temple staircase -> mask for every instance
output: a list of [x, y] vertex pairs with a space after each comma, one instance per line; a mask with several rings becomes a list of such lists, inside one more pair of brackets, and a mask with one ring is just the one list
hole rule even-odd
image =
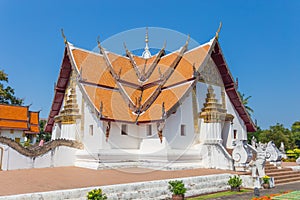
[[268, 162], [267, 162], [265, 166], [265, 171], [266, 175], [271, 176], [269, 177], [274, 177], [275, 181], [275, 184], [283, 184], [287, 183], [300, 181], [300, 172], [293, 171], [291, 168], [277, 168], [277, 167], [273, 165]]

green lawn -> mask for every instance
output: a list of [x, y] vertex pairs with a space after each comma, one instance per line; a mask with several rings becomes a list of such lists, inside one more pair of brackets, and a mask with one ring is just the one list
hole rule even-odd
[[190, 200], [203, 200], [208, 199], [221, 197], [226, 196], [241, 194], [246, 192], [250, 192], [253, 190], [245, 189], [241, 189], [241, 191], [239, 192], [226, 191], [222, 192], [215, 193], [201, 196], [198, 197], [188, 198]]
[[294, 191], [292, 192], [278, 196], [274, 197], [272, 197], [272, 199], [277, 200], [287, 200], [285, 199], [292, 200], [299, 200], [300, 198], [300, 191]]

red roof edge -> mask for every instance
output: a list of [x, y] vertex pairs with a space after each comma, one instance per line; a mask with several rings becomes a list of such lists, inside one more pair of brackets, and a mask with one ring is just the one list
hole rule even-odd
[[257, 130], [251, 118], [247, 112], [244, 105], [243, 105], [239, 95], [236, 89], [236, 86], [233, 78], [229, 70], [224, 58], [218, 41], [217, 41], [212, 52], [211, 56], [217, 67], [219, 71], [223, 81], [226, 92], [231, 102], [234, 106], [239, 115], [244, 122], [246, 126], [247, 130], [247, 132], [254, 132]]
[[68, 84], [71, 71], [71, 66], [70, 59], [68, 55], [68, 50], [66, 45], [64, 52], [64, 57], [62, 62], [58, 79], [56, 84], [53, 101], [52, 104], [45, 130], [45, 132], [50, 132], [51, 134], [54, 123], [54, 117], [58, 114], [60, 110], [62, 105], [65, 92], [67, 85]]

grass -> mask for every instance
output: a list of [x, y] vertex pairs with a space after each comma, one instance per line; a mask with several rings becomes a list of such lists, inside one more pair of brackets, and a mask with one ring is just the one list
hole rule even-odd
[[215, 193], [205, 195], [197, 197], [189, 198], [187, 199], [192, 200], [203, 200], [208, 199], [221, 197], [226, 196], [241, 194], [248, 192], [250, 192], [253, 190], [245, 189], [241, 189], [241, 191], [239, 192], [230, 191], [226, 191]]
[[291, 199], [289, 200], [296, 199], [294, 200], [299, 199], [300, 199], [300, 191], [294, 191], [289, 193], [288, 193], [280, 195], [280, 196], [273, 197], [273, 199], [278, 200], [282, 200]]

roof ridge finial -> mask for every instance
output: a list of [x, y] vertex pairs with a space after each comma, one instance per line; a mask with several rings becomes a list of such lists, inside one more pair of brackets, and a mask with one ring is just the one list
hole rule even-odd
[[61, 28], [61, 33], [64, 40], [64, 43], [67, 44], [67, 40], [65, 35], [64, 32], [63, 28]]
[[142, 55], [143, 58], [147, 59], [151, 57], [151, 53], [150, 53], [148, 44], [149, 40], [148, 31], [148, 27], [146, 27], [145, 43], [145, 46], [144, 51]]
[[145, 39], [146, 47], [144, 48], [148, 47], [149, 38], [148, 35], [148, 27], [146, 27], [146, 32]]
[[97, 39], [97, 45], [100, 50], [101, 43], [100, 42], [100, 36], [98, 34]]
[[219, 37], [219, 33], [222, 27], [222, 22], [220, 22], [220, 24], [215, 36], [217, 40]]

